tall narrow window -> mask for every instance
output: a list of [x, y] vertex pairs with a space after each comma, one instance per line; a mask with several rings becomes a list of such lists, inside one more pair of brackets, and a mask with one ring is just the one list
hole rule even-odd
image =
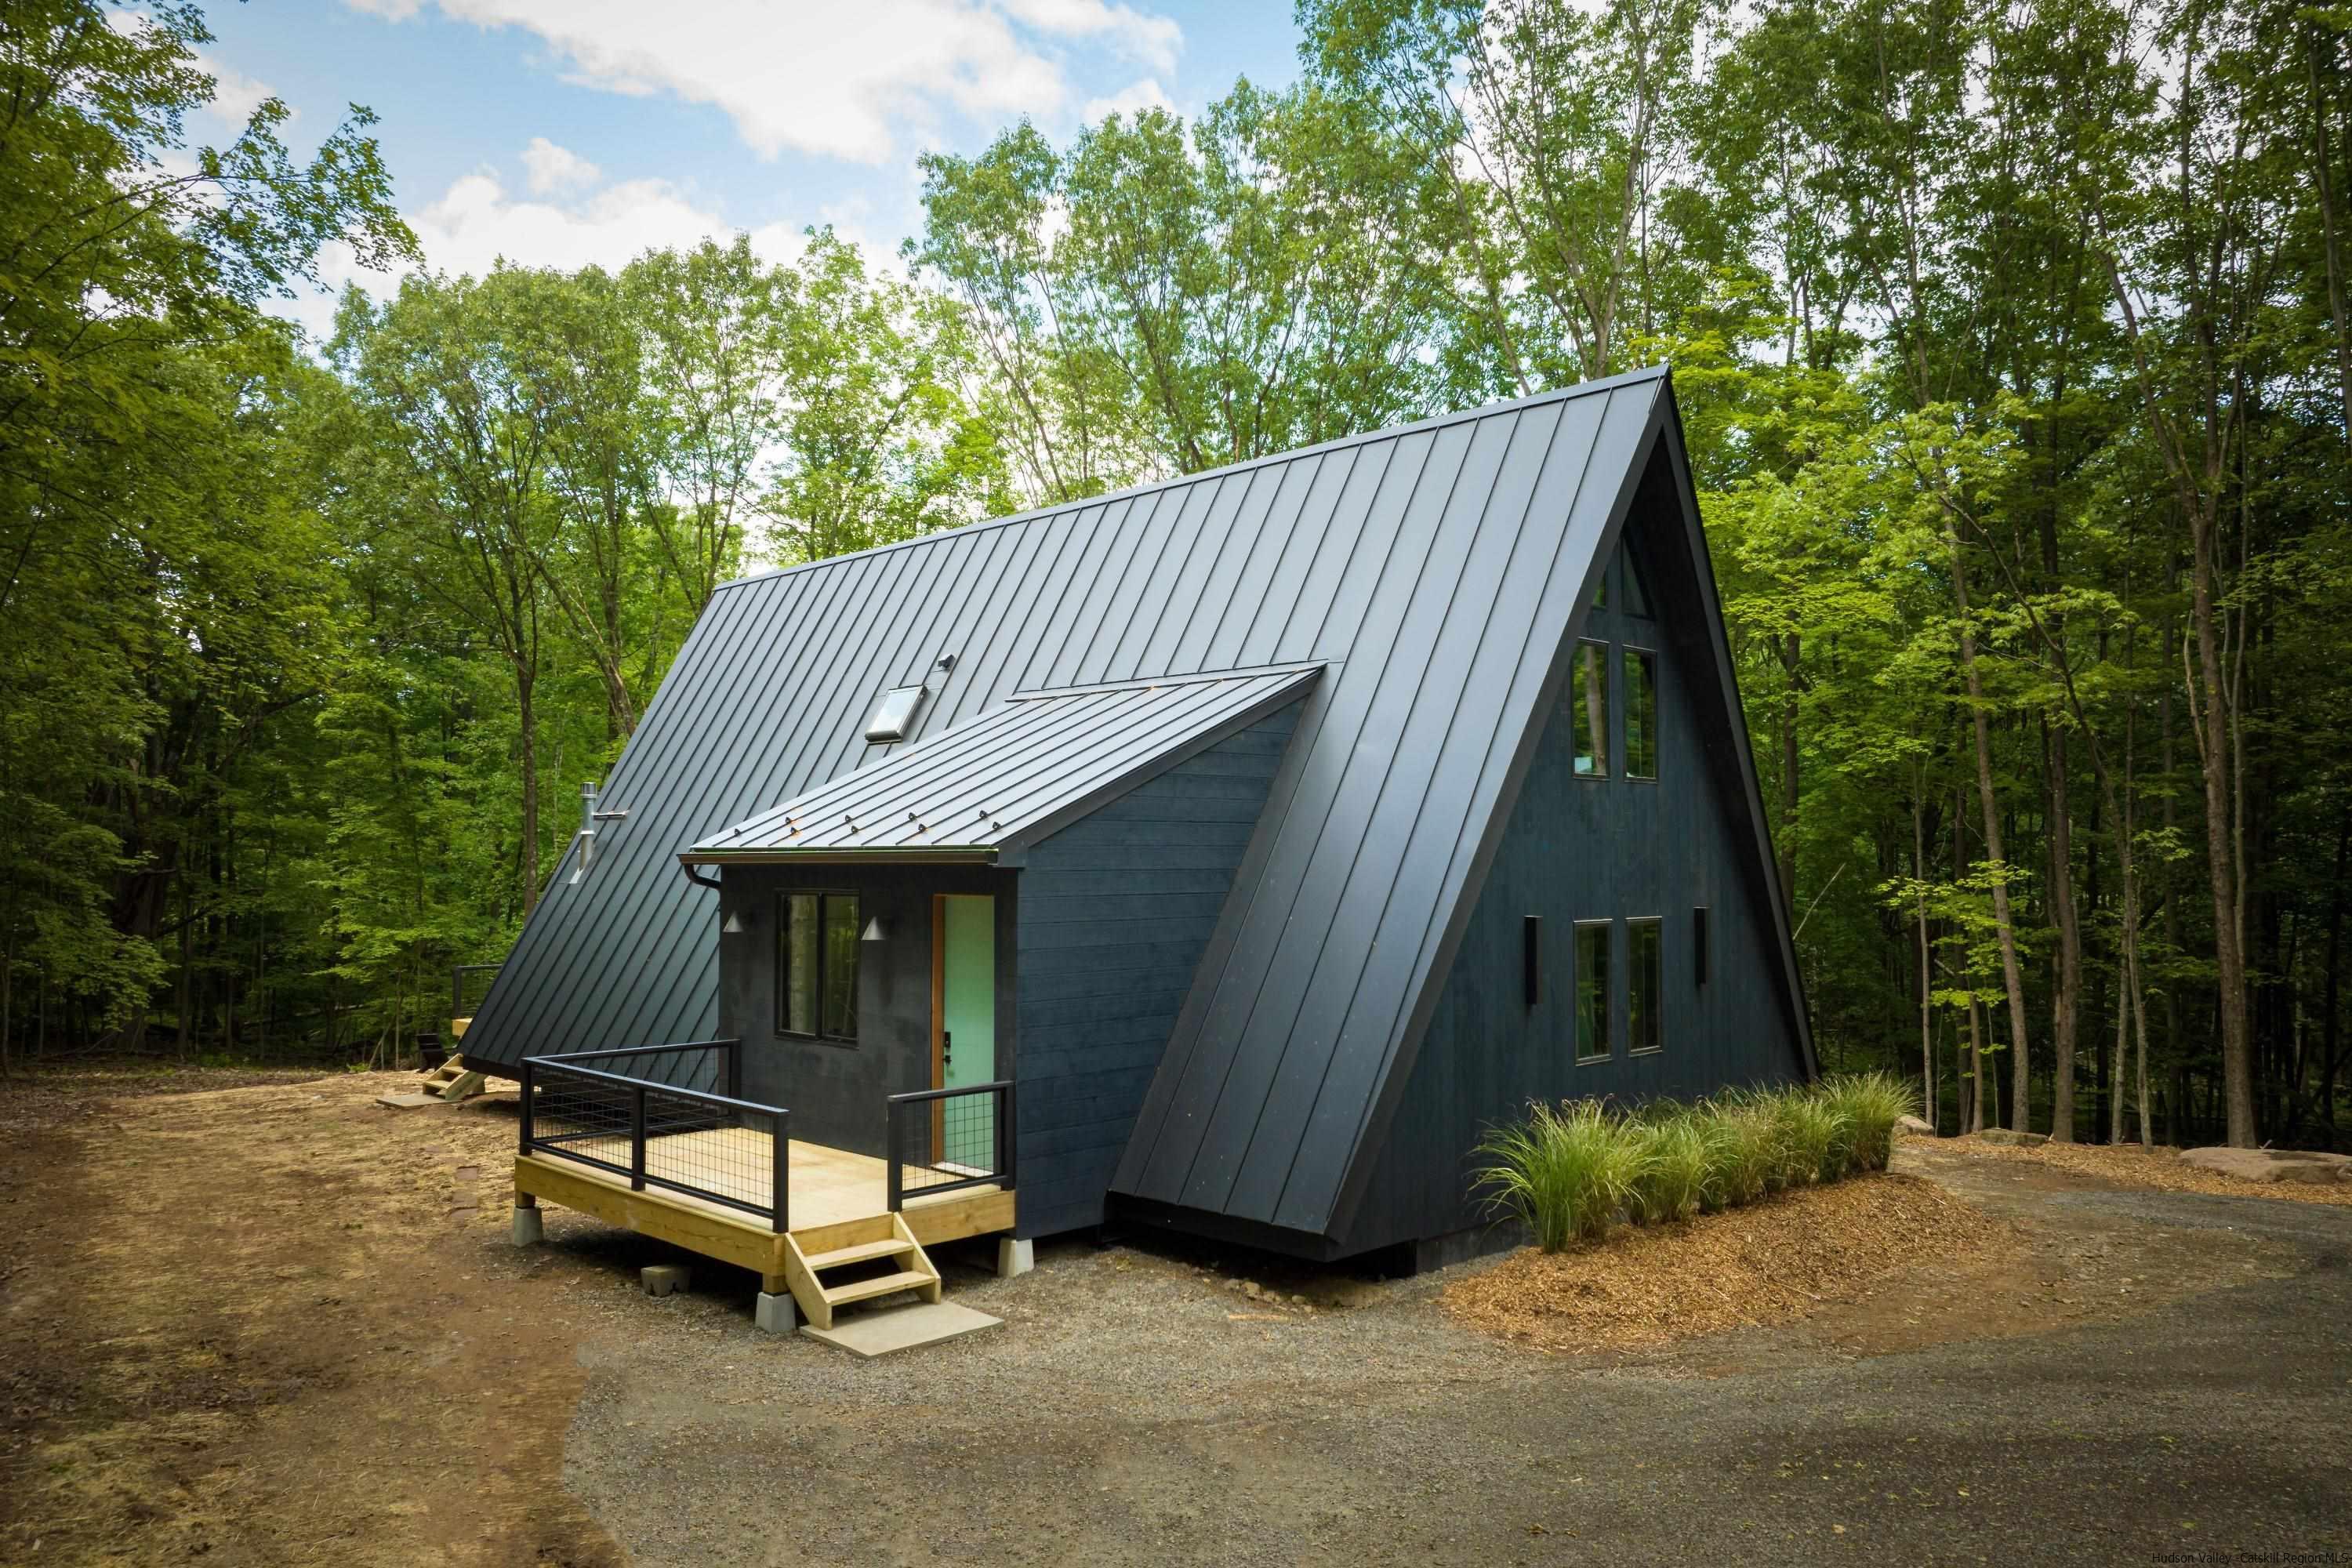
[[1629, 942], [1629, 1052], [1654, 1051], [1663, 1047], [1663, 988], [1662, 921], [1657, 918], [1639, 918], [1627, 921]]
[[1611, 966], [1612, 922], [1606, 921], [1579, 921], [1574, 928], [1574, 963], [1576, 1050], [1578, 1061], [1603, 1059], [1611, 1055]]
[[1605, 643], [1580, 640], [1574, 653], [1567, 700], [1572, 727], [1575, 773], [1580, 776], [1604, 777], [1609, 773], [1607, 707], [1608, 648]]
[[1629, 647], [1625, 650], [1626, 703], [1625, 765], [1628, 777], [1654, 780], [1658, 775], [1658, 729], [1657, 657], [1654, 652]]
[[843, 893], [789, 893], [782, 896], [778, 936], [777, 1032], [854, 1043], [857, 1033], [858, 934], [857, 898]]

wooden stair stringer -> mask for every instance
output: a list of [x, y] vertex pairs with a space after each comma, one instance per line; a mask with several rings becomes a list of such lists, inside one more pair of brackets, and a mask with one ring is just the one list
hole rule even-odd
[[[822, 1228], [822, 1246], [814, 1252], [804, 1247], [800, 1235], [787, 1232], [782, 1238], [785, 1283], [805, 1320], [817, 1329], [832, 1330], [836, 1308], [871, 1298], [913, 1289], [925, 1303], [937, 1304], [943, 1300], [943, 1285], [936, 1266], [913, 1234], [901, 1212]], [[827, 1286], [822, 1276], [833, 1268], [888, 1258], [903, 1259], [898, 1271], [877, 1279]]]

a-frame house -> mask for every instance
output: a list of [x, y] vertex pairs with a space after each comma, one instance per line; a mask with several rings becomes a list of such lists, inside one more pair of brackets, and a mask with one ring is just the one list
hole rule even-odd
[[[1326, 1259], [1381, 1250], [1427, 1264], [1477, 1244], [1470, 1153], [1483, 1129], [1540, 1100], [1687, 1096], [1813, 1072], [1800, 981], [1669, 378], [1662, 368], [738, 581], [717, 593], [600, 795], [601, 816], [534, 914], [462, 1041], [473, 1065], [514, 1077], [524, 1058], [719, 1038], [725, 1051], [605, 1058], [616, 1073], [714, 1091], [800, 1144], [887, 1161], [892, 1210], [927, 1180], [999, 1194], [990, 1216], [1022, 1239], [1106, 1222], [1172, 1227]], [[638, 1191], [707, 1189], [654, 1175]]]

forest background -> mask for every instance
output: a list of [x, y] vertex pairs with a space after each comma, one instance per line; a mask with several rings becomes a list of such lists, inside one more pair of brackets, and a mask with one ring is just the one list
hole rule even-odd
[[1655, 363], [1673, 365], [1823, 1064], [1889, 1067], [1931, 1083], [1944, 1127], [2026, 1123], [2063, 1137], [2336, 1143], [2346, 1004], [2340, 981], [2352, 825], [2352, 351], [2344, 198], [2352, 173], [2352, 8], [2275, 0], [1302, 0], [1299, 80], [1277, 92], [1242, 80], [1190, 123], [1158, 109], [1109, 117], [1059, 146], [1023, 121], [975, 156], [924, 156], [922, 230], [885, 258], [815, 230], [790, 266], [718, 242], [583, 271], [412, 272], [383, 299], [349, 289], [323, 342], [268, 314], [339, 241], [372, 268], [417, 262], [364, 109], [297, 161], [273, 99], [225, 146], [194, 145], [186, 118], [214, 96], [199, 7], [16, 0], [0, 14], [0, 1067], [79, 1056], [386, 1062], [446, 1025], [451, 965], [502, 956], [714, 584], [740, 574]]

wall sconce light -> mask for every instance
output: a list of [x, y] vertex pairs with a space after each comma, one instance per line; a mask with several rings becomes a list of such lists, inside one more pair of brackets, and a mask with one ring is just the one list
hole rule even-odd
[[721, 927], [723, 934], [740, 934], [750, 929], [750, 923], [740, 910], [733, 910], [727, 914]]
[[861, 935], [861, 941], [871, 942], [887, 941], [889, 933], [888, 926], [882, 917], [877, 915], [870, 918]]

